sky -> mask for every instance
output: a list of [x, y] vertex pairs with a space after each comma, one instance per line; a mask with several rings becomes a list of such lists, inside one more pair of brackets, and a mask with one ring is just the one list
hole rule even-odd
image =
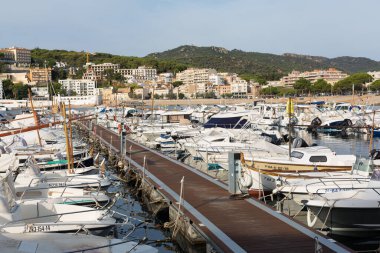
[[183, 45], [210, 46], [219, 46], [230, 50], [239, 49], [244, 51], [280, 54], [292, 53], [330, 57], [345, 56], [362, 56], [380, 61], [380, 17], [379, 13], [380, 1], [376, 0], [216, 0], [35, 0], [3, 0], [1, 4], [0, 24], [0, 47], [18, 46], [29, 48], [65, 49], [78, 51], [101, 52], [132, 56], [144, 56], [150, 53], [164, 51]]

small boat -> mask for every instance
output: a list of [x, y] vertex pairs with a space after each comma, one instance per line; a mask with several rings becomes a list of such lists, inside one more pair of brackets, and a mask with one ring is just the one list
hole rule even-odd
[[[339, 191], [330, 192], [318, 195], [311, 199], [304, 202], [308, 210], [307, 217], [308, 225], [312, 228], [315, 224], [318, 217], [321, 220], [325, 226], [331, 230], [331, 233], [341, 235], [359, 237], [365, 236], [366, 237], [373, 233], [377, 235], [380, 230], [380, 170], [375, 170], [373, 171], [371, 179], [365, 186], [352, 188]], [[311, 217], [313, 213], [316, 217]]]
[[329, 148], [321, 146], [312, 146], [310, 147], [300, 147], [292, 149], [290, 156], [282, 154], [270, 153], [255, 153], [243, 155], [241, 160], [243, 168], [242, 171], [246, 174], [251, 175], [253, 184], [249, 187], [248, 192], [252, 195], [256, 196], [258, 193], [271, 194], [276, 187], [276, 179], [279, 177], [284, 177], [288, 176], [297, 177], [297, 174], [311, 172], [327, 172], [350, 171], [357, 157], [353, 155], [338, 155]]
[[82, 206], [41, 202], [38, 200], [30, 200], [16, 201], [15, 190], [12, 184], [11, 176], [0, 179], [0, 229], [5, 232], [14, 233], [52, 232], [76, 232], [83, 229], [101, 232], [115, 225], [116, 220], [108, 214], [108, 210], [100, 210]]
[[30, 253], [28, 252], [39, 253], [54, 252], [58, 253], [71, 252], [86, 252], [109, 253], [123, 253], [127, 252], [140, 253], [157, 253], [158, 250], [149, 245], [145, 245], [139, 242], [134, 242], [129, 240], [115, 239], [111, 239], [93, 235], [73, 234], [51, 233], [41, 233], [37, 232], [35, 233], [18, 234], [6, 233], [0, 233], [0, 239], [1, 251], [9, 253]]

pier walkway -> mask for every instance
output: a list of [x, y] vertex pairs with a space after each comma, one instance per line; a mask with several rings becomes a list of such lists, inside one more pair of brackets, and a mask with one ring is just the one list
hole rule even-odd
[[[230, 198], [227, 185], [193, 168], [168, 157], [127, 138], [126, 145], [126, 151], [123, 155], [125, 159], [130, 160], [132, 165], [144, 171], [146, 178], [152, 182], [172, 203], [179, 203], [180, 181], [184, 176], [184, 214], [191, 219], [194, 224], [224, 252], [316, 252], [316, 239], [325, 252], [350, 252], [351, 250], [344, 246], [307, 227], [283, 214], [277, 212], [263, 203], [252, 198], [241, 200], [235, 200]], [[102, 142], [112, 148], [114, 152], [120, 152], [120, 136], [116, 133], [96, 124], [92, 131]], [[145, 156], [147, 165], [143, 168]]]

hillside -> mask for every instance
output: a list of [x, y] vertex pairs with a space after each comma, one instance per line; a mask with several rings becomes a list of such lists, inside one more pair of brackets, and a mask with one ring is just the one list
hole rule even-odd
[[[121, 68], [136, 68], [143, 65], [149, 66], [155, 68], [160, 72], [164, 72], [169, 71], [176, 72], [184, 70], [187, 66], [183, 64], [179, 63], [169, 60], [158, 60], [151, 58], [145, 58], [125, 56], [114, 55], [106, 53], [94, 53], [89, 55], [89, 60], [94, 63], [98, 64], [108, 62], [119, 64]], [[56, 62], [63, 62], [67, 63], [71, 67], [82, 67], [86, 62], [86, 52], [81, 52], [61, 50], [51, 50], [35, 48], [31, 50], [32, 63], [44, 66], [46, 60], [47, 66], [53, 67]]]
[[[90, 54], [90, 61], [96, 63], [112, 62], [120, 64], [121, 68], [136, 68], [142, 65], [150, 66], [157, 69], [159, 73], [170, 71], [175, 73], [183, 70], [190, 66], [197, 67], [214, 68], [220, 71], [235, 72], [249, 77], [255, 75], [263, 78], [267, 80], [276, 80], [293, 70], [298, 70], [303, 71], [321, 68], [335, 67], [348, 73], [363, 72], [374, 70], [380, 70], [380, 62], [361, 57], [343, 57], [331, 58], [291, 54], [278, 55], [265, 53], [247, 52], [235, 49], [230, 51], [219, 47], [209, 47], [181, 46], [174, 49], [158, 53], [154, 53], [150, 54], [145, 57], [135, 57], [115, 55], [104, 53], [100, 53]], [[80, 52], [61, 50], [49, 50], [36, 48], [31, 51], [32, 55], [32, 63], [38, 64], [43, 67], [46, 60], [47, 66], [54, 66], [55, 62], [66, 62], [69, 66], [82, 67], [86, 62], [86, 52]]]
[[293, 70], [298, 70], [302, 71], [311, 70], [318, 68], [323, 68], [334, 67], [348, 73], [351, 73], [363, 71], [380, 70], [380, 62], [375, 61], [367, 58], [359, 57], [339, 57], [330, 59], [325, 57], [311, 56], [292, 54], [277, 55], [273, 54], [252, 52], [246, 52], [234, 49], [230, 51], [226, 49], [218, 47], [207, 47], [187, 46], [178, 47], [174, 49], [158, 53], [149, 54], [146, 58], [152, 58], [158, 60], [168, 60], [196, 67], [204, 67], [215, 68], [220, 71], [236, 72], [240, 74], [247, 73], [259, 75], [264, 77], [269, 80], [277, 79]]

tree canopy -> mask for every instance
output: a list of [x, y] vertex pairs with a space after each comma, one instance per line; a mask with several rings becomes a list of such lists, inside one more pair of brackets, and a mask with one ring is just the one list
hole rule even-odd
[[300, 94], [304, 94], [310, 92], [312, 86], [311, 81], [308, 80], [304, 78], [301, 78], [297, 80], [293, 86], [296, 91]]
[[341, 93], [346, 93], [350, 91], [351, 91], [353, 86], [355, 90], [362, 90], [364, 84], [372, 81], [373, 77], [370, 75], [366, 73], [356, 73], [346, 77], [346, 78], [335, 83], [333, 88], [335, 93], [336, 92]]
[[377, 80], [373, 82], [370, 86], [370, 90], [375, 91], [379, 91], [380, 89], [380, 80]]
[[321, 93], [331, 93], [332, 85], [327, 82], [327, 81], [323, 79], [319, 79], [312, 85], [311, 89], [312, 93], [316, 94]]

